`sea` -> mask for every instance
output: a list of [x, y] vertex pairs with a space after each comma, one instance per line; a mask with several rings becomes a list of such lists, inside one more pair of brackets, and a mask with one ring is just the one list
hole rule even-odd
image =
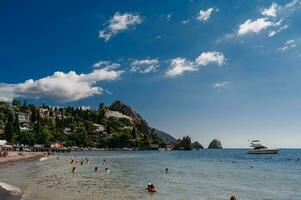
[[[34, 161], [20, 162], [19, 163], [0, 165], [0, 200], [51, 200], [55, 199], [66, 200], [228, 200], [233, 193], [240, 200], [301, 200], [301, 149], [281, 149], [277, 155], [247, 155], [247, 149], [228, 149], [218, 150], [206, 149], [197, 151], [88, 151], [65, 153]], [[150, 193], [145, 190], [148, 183], [153, 183], [157, 189], [157, 193]], [[76, 169], [75, 173], [71, 173], [73, 165]], [[95, 166], [98, 170], [95, 173]], [[168, 167], [168, 173], [165, 172]]]

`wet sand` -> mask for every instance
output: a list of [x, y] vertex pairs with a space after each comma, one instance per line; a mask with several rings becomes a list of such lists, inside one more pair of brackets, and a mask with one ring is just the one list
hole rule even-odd
[[[43, 152], [21, 152], [11, 151], [13, 152], [8, 152], [8, 156], [4, 158], [2, 156], [0, 159], [0, 165], [3, 164], [13, 163], [15, 162], [22, 161], [35, 160], [43, 157], [47, 155], [47, 153]], [[15, 195], [11, 194], [11, 191], [9, 191], [1, 187], [0, 188], [0, 199], [3, 200], [17, 200], [21, 198], [21, 196], [19, 195]]]
[[0, 199], [3, 200], [18, 200], [22, 197], [19, 196], [15, 196], [10, 194], [9, 191], [8, 191], [4, 189], [0, 188]]
[[1, 157], [0, 160], [0, 164], [14, 162], [18, 161], [25, 160], [37, 159], [47, 155], [45, 152], [21, 152], [11, 151], [13, 152], [9, 152], [7, 157], [5, 158]]

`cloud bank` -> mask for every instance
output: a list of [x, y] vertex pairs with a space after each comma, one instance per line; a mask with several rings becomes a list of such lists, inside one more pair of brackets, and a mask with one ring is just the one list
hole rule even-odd
[[101, 69], [97, 69], [87, 74], [78, 74], [73, 71], [67, 73], [61, 72], [56, 72], [52, 75], [36, 80], [31, 79], [26, 81], [22, 83], [12, 84], [4, 83], [0, 83], [0, 101], [10, 101], [14, 99], [19, 97], [32, 98], [48, 98], [56, 101], [63, 102], [68, 102], [75, 101], [92, 96], [98, 94], [102, 94], [104, 90], [100, 87], [96, 86], [96, 83], [100, 81], [107, 81], [114, 80], [121, 76], [124, 71], [115, 71], [108, 68]]

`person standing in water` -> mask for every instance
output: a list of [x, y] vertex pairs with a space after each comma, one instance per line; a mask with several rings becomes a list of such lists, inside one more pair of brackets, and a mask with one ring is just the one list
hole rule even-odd
[[230, 200], [237, 200], [235, 196], [236, 195], [232, 195], [230, 198]]
[[72, 173], [75, 173], [76, 167], [73, 167], [72, 169]]
[[148, 192], [154, 193], [157, 192], [156, 188], [155, 187], [152, 183], [148, 183], [148, 184], [147, 188], [146, 188]]

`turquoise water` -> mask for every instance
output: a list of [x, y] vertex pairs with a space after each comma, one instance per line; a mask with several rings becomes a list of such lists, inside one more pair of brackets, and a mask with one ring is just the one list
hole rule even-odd
[[[70, 199], [121, 200], [125, 199], [178, 200], [211, 200], [228, 199], [234, 192], [239, 199], [287, 199], [301, 199], [301, 150], [281, 150], [278, 155], [246, 155], [247, 150], [227, 150], [207, 150], [180, 152], [176, 151], [164, 152], [151, 151], [131, 152], [110, 151], [78, 152], [60, 155], [58, 159], [52, 157], [43, 161], [19, 163], [14, 165], [0, 167], [0, 181], [14, 185], [22, 189], [23, 193], [22, 199], [27, 200]], [[156, 185], [159, 192], [154, 194], [149, 194], [145, 189], [148, 182], [152, 182]], [[78, 161], [76, 173], [72, 174], [70, 162], [71, 158]], [[90, 162], [81, 166], [79, 162], [87, 157]], [[99, 172], [94, 172], [95, 165], [99, 168]], [[169, 168], [169, 173], [165, 173], [165, 167]], [[109, 172], [104, 171], [105, 167], [109, 168]]]

